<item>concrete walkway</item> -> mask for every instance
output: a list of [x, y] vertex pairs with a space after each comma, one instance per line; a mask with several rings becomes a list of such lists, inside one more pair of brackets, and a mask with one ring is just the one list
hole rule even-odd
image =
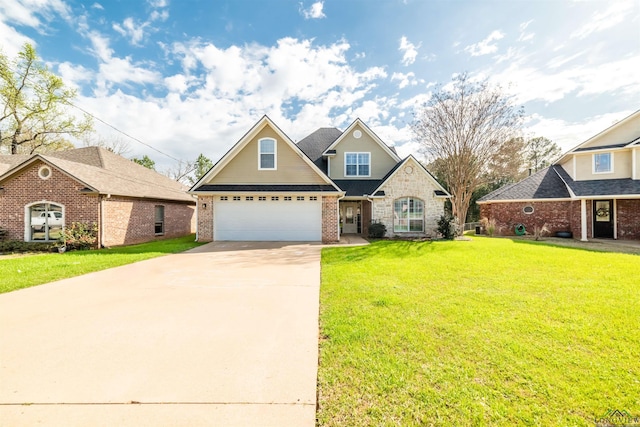
[[318, 314], [321, 245], [308, 244], [248, 243], [210, 243], [187, 253], [172, 255], [57, 282], [0, 295], [0, 425], [18, 426], [315, 426]]

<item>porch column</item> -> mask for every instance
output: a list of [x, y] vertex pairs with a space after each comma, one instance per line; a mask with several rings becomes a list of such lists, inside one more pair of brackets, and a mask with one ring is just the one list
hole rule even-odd
[[613, 199], [613, 204], [612, 208], [613, 212], [612, 211], [613, 225], [613, 238], [617, 240], [618, 236], [617, 231], [617, 199]]
[[587, 241], [587, 216], [586, 203], [586, 199], [581, 199], [581, 241]]

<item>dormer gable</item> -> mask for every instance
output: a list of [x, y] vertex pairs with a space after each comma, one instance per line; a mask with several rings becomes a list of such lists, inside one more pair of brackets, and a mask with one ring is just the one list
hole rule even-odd
[[577, 181], [617, 179], [640, 179], [640, 147], [638, 143], [640, 139], [640, 109], [570, 150], [560, 158], [558, 162], [572, 179]]
[[333, 179], [381, 179], [401, 160], [392, 148], [386, 144], [363, 122], [358, 118], [324, 151], [323, 155], [327, 160], [327, 173]]

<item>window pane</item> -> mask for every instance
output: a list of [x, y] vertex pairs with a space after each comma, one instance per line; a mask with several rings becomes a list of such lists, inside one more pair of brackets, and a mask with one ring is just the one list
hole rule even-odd
[[367, 164], [365, 165], [359, 165], [359, 169], [358, 175], [364, 176], [368, 176], [369, 174], [369, 165]]
[[260, 167], [264, 169], [273, 169], [275, 166], [275, 158], [274, 154], [261, 154], [260, 159], [260, 163], [261, 161]]
[[269, 153], [274, 154], [275, 152], [275, 141], [270, 139], [265, 139], [260, 141], [260, 153], [262, 154]]
[[349, 165], [349, 163], [346, 167], [346, 175], [349, 176], [353, 176], [357, 175], [357, 166], [355, 165]]
[[362, 165], [363, 164], [369, 165], [369, 153], [359, 153], [358, 156], [358, 163]]
[[346, 154], [346, 164], [349, 165], [353, 165], [357, 164], [357, 154], [355, 153], [350, 153]]
[[607, 172], [611, 172], [611, 153], [603, 153], [601, 154], [595, 154], [594, 157], [595, 166], [594, 168], [597, 173]]

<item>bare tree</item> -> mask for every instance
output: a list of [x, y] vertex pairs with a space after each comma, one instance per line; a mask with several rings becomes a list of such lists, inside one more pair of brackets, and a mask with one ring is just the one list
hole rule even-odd
[[535, 172], [536, 172], [552, 164], [561, 155], [561, 149], [556, 143], [544, 137], [536, 137], [528, 140], [525, 149], [525, 156], [530, 168]]
[[96, 146], [101, 147], [118, 155], [125, 156], [129, 154], [131, 150], [130, 144], [120, 136], [103, 137], [99, 135], [93, 136], [94, 135], [89, 135], [83, 138], [83, 146], [88, 147], [92, 146]]
[[67, 112], [67, 108], [76, 95], [75, 91], [66, 87], [61, 78], [50, 72], [46, 66], [39, 61], [35, 49], [29, 44], [25, 44], [15, 61], [9, 61], [5, 55], [0, 53], [0, 100], [2, 107], [0, 114], [0, 145], [9, 145], [12, 154], [16, 154], [26, 149], [19, 150], [21, 146], [31, 146], [29, 151], [34, 152], [53, 143], [59, 143], [64, 136], [79, 136], [93, 130], [90, 116], [85, 115], [80, 119]]
[[182, 183], [185, 185], [189, 185], [192, 180], [191, 175], [194, 171], [196, 169], [195, 162], [187, 161], [179, 161], [171, 167], [161, 172], [164, 175], [174, 180]]
[[[474, 82], [465, 74], [455, 76], [450, 87], [440, 87], [417, 115], [412, 127], [415, 138], [421, 145], [423, 153], [429, 162], [438, 161], [440, 175], [452, 196], [452, 212], [459, 226], [464, 223], [474, 191], [491, 179], [491, 172], [503, 161], [499, 158], [505, 151], [513, 138], [518, 136], [524, 113], [522, 108], [518, 109], [513, 105], [511, 97], [507, 96], [499, 86], [490, 86], [487, 80]], [[462, 233], [462, 227], [458, 227], [459, 232]]]

